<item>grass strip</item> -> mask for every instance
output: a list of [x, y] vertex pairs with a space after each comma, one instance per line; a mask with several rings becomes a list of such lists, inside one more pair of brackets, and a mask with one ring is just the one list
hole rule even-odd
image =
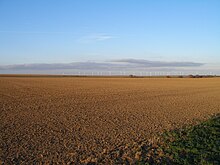
[[215, 165], [220, 164], [220, 116], [219, 114], [214, 117], [198, 125], [189, 127], [188, 128], [178, 129], [172, 131], [166, 132], [163, 134], [161, 139], [154, 144], [150, 145], [150, 147], [147, 147], [145, 151], [142, 151], [142, 155], [141, 159], [137, 164], [211, 164]]

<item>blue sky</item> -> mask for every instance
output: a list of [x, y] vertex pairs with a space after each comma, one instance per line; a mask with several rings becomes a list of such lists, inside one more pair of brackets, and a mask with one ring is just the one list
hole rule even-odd
[[22, 0], [0, 0], [0, 65], [28, 64], [37, 63], [66, 63], [91, 61], [102, 62], [107, 60], [124, 59], [140, 59], [153, 61], [178, 62], [191, 62], [206, 63], [206, 69], [216, 68], [219, 69], [220, 59], [220, 0], [184, 0], [180, 1], [174, 0], [113, 0], [106, 1], [98, 0]]

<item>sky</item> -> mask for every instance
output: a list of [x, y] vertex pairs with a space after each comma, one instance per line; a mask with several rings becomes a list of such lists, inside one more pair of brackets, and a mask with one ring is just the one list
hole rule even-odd
[[113, 0], [109, 1], [95, 0], [9, 0], [0, 0], [0, 73], [50, 73], [59, 74], [64, 72], [69, 73], [72, 71], [88, 71], [93, 70], [98, 72], [103, 69], [99, 65], [105, 65], [105, 70], [121, 71], [167, 71], [206, 72], [212, 72], [220, 75], [220, 0], [184, 0], [180, 1], [174, 0]]

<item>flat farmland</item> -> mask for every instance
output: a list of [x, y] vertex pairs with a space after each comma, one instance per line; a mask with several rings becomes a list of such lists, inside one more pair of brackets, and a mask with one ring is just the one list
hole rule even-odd
[[165, 130], [169, 130], [206, 119], [210, 116], [220, 112], [220, 78], [205, 78], [201, 79], [179, 78], [103, 78], [55, 77], [0, 77], [0, 150], [0, 160], [6, 164], [25, 163], [23, 164], [44, 163], [51, 163], [66, 164], [71, 162], [75, 164], [92, 162], [113, 164], [116, 159], [126, 159], [131, 162], [134, 158], [135, 152], [131, 146], [139, 145], [143, 141], [150, 139], [155, 135]]

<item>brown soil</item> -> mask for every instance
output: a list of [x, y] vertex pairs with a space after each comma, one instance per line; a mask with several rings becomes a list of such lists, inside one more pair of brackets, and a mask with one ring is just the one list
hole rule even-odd
[[140, 157], [133, 146], [140, 143], [165, 129], [170, 129], [191, 123], [195, 120], [203, 120], [209, 116], [220, 112], [220, 78], [192, 79], [181, 79], [175, 78], [171, 79], [161, 78], [84, 78], [29, 77], [0, 77], [0, 127], [1, 131], [0, 136], [0, 160], [6, 164], [13, 164], [54, 163], [63, 164], [72, 163], [76, 164], [93, 162], [107, 164], [113, 164], [120, 161], [131, 162]]

